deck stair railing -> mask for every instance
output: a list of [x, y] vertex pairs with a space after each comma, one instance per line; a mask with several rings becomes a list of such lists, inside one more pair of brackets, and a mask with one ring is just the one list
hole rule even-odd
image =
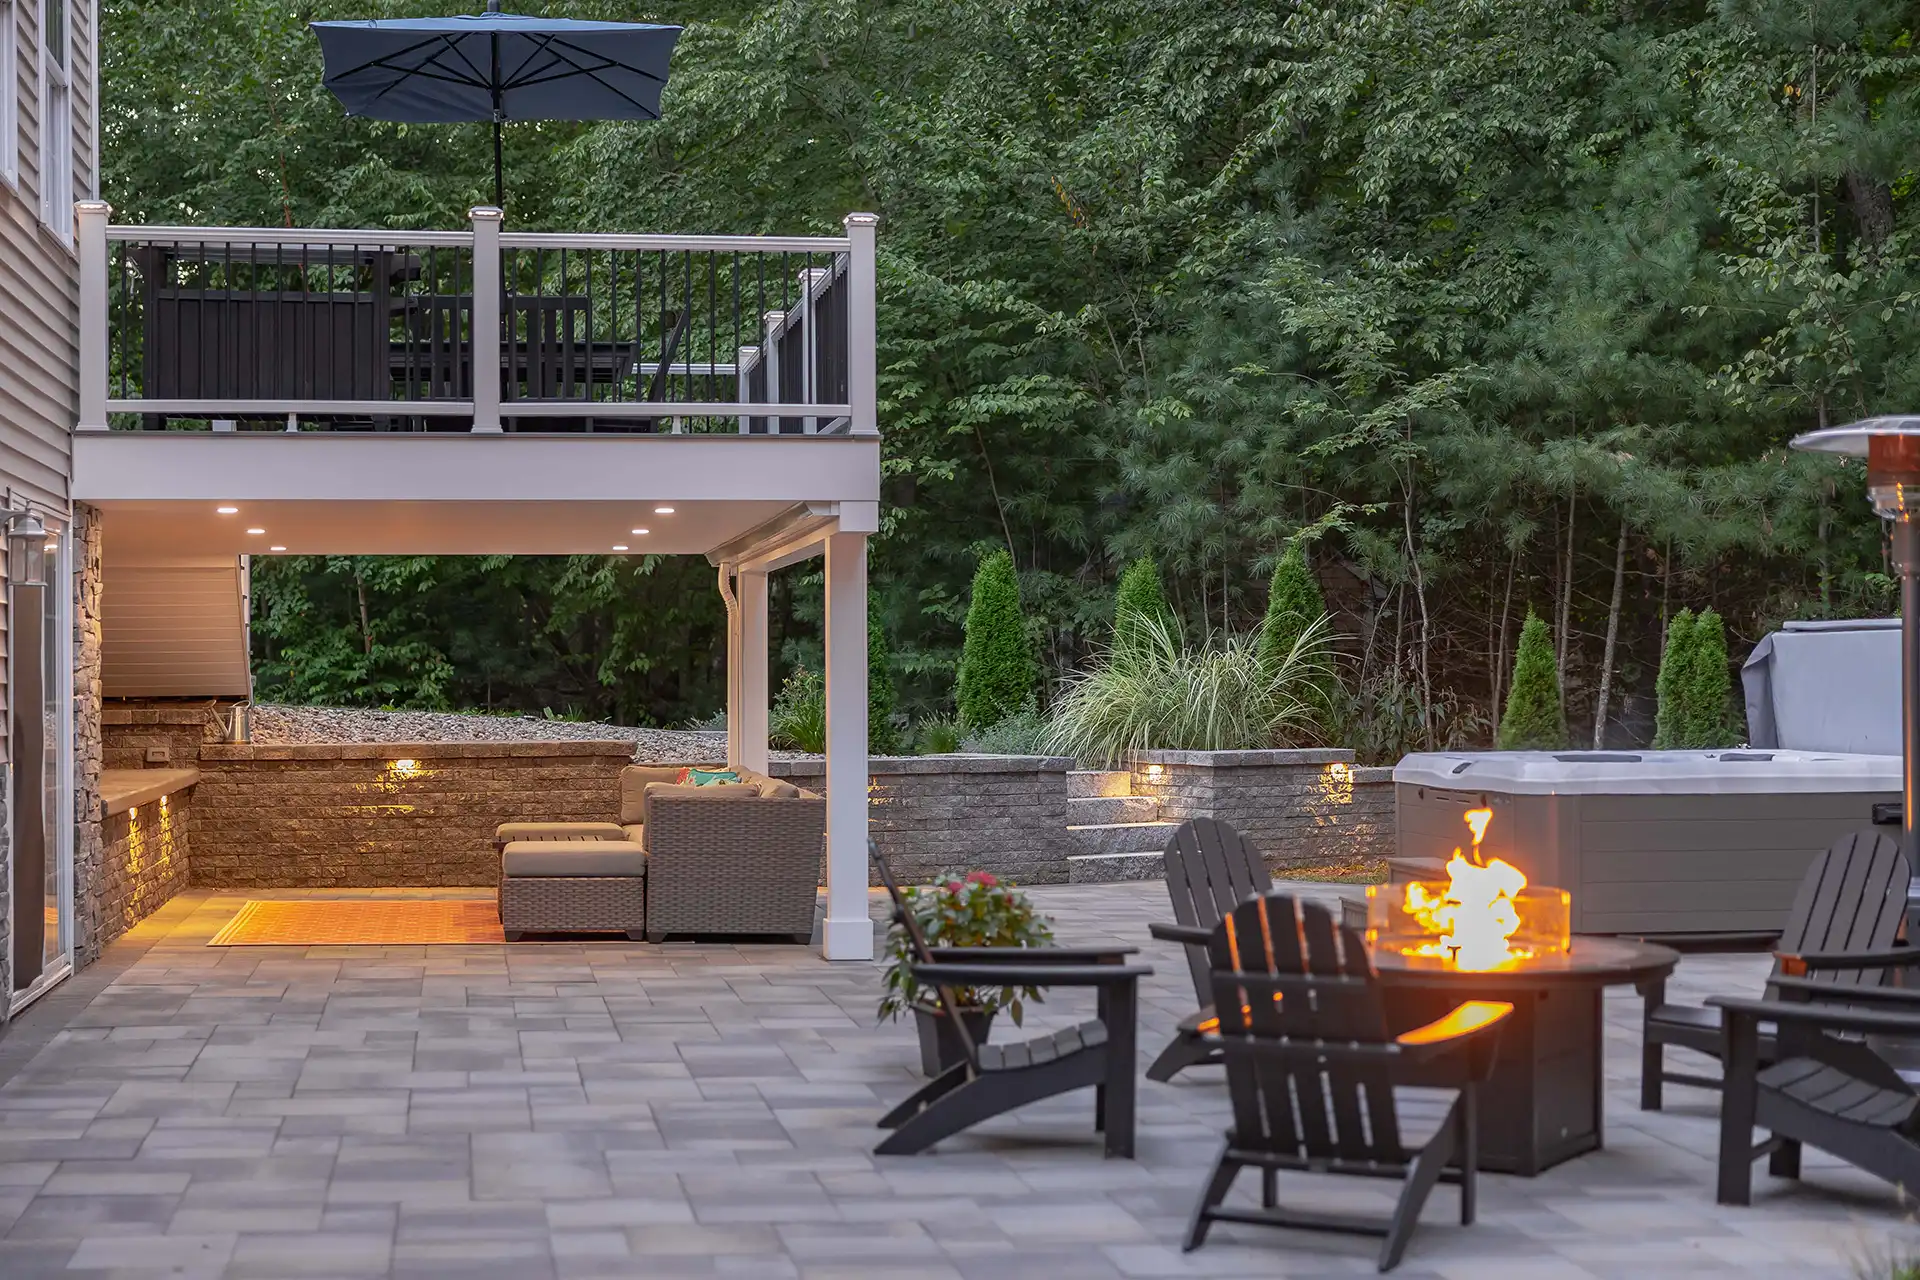
[[496, 209], [476, 209], [469, 227], [455, 231], [408, 231], [112, 226], [104, 204], [81, 204], [81, 429], [863, 434], [875, 432], [875, 218], [850, 214], [843, 237], [700, 236], [507, 232]]

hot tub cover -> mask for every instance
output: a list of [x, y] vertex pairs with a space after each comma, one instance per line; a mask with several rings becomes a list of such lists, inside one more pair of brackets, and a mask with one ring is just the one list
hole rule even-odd
[[1900, 626], [1898, 618], [1786, 623], [1782, 630], [1762, 638], [1743, 665], [1742, 679], [1750, 745], [1756, 748], [1782, 748], [1819, 752], [1894, 754], [1901, 752]]
[[1394, 769], [1394, 782], [1457, 790], [1539, 795], [1898, 792], [1902, 784], [1899, 755], [1826, 753], [1802, 751], [1741, 749], [1720, 751], [1615, 751], [1414, 753], [1404, 757]]

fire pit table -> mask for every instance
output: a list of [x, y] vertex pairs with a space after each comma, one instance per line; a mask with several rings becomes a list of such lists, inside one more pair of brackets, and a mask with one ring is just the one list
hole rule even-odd
[[[1667, 947], [1621, 939], [1580, 936], [1564, 951], [1516, 961], [1495, 970], [1471, 971], [1452, 967], [1443, 959], [1375, 948], [1373, 962], [1382, 984], [1390, 1028], [1396, 1033], [1429, 1023], [1467, 999], [1511, 1002], [1515, 1009], [1504, 1025], [1491, 1080], [1483, 1090], [1479, 1116], [1479, 1169], [1530, 1176], [1603, 1145], [1603, 991], [1608, 986], [1637, 985], [1669, 976], [1678, 961], [1677, 953]], [[1431, 1084], [1447, 1084], [1444, 1067], [1436, 1067]]]

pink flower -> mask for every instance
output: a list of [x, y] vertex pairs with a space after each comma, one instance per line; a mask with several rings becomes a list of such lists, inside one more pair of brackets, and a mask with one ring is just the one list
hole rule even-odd
[[997, 878], [989, 872], [977, 871], [968, 874], [967, 878], [968, 882], [990, 888], [997, 885]]
[[961, 881], [957, 880], [950, 880], [945, 887], [948, 893], [957, 894], [963, 891], [963, 885]]

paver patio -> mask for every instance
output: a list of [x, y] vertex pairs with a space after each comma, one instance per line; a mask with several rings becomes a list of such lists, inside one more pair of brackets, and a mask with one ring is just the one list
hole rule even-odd
[[[420, 948], [206, 948], [242, 896], [184, 894], [133, 933], [99, 970], [113, 978], [89, 1003], [33, 1013], [14, 1031], [20, 1045], [51, 1018], [68, 1021], [0, 1090], [0, 1277], [226, 1277], [648, 1277], [855, 1278], [1328, 1277], [1372, 1274], [1375, 1241], [1220, 1225], [1205, 1250], [1182, 1256], [1177, 1241], [1228, 1112], [1217, 1067], [1165, 1086], [1141, 1082], [1138, 1160], [1101, 1159], [1090, 1092], [995, 1120], [918, 1158], [874, 1158], [875, 1119], [917, 1083], [912, 1027], [874, 1024], [878, 967], [827, 963], [801, 947], [605, 943]], [[1478, 1226], [1457, 1227], [1453, 1191], [1437, 1191], [1399, 1275], [1464, 1280], [1848, 1276], [1856, 1262], [1916, 1239], [1894, 1191], [1810, 1151], [1803, 1185], [1759, 1177], [1753, 1209], [1713, 1205], [1714, 1095], [1677, 1087], [1665, 1115], [1637, 1111], [1638, 999], [1617, 992], [1607, 999], [1608, 1148], [1530, 1180], [1485, 1176]], [[1164, 915], [1164, 886], [1156, 883], [1035, 889], [1064, 942], [1136, 942], [1158, 970], [1142, 992], [1142, 1069], [1192, 1001], [1181, 957], [1146, 938], [1146, 921]], [[1765, 956], [1687, 957], [1670, 988], [1679, 999], [1759, 988]], [[1291, 1202], [1386, 1210], [1391, 1185], [1302, 1175], [1281, 1179]], [[1029, 1026], [1077, 1020], [1092, 998], [1071, 995], [1039, 1007]]]

